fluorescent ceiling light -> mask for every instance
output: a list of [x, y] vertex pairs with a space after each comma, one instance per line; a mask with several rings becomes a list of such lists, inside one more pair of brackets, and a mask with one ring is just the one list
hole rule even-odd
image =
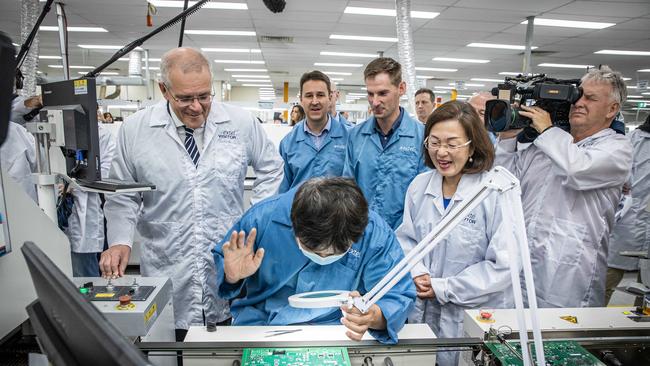
[[434, 86], [435, 89], [446, 89], [450, 90], [452, 89], [456, 89], [455, 87], [447, 86]]
[[[640, 93], [643, 95], [650, 95], [650, 92], [643, 92], [645, 93]], [[627, 97], [630, 98], [630, 96]]]
[[[481, 87], [485, 86], [485, 84], [471, 83], [464, 83], [464, 86], [477, 87]], [[457, 85], [454, 83], [449, 83], [448, 85], [453, 86]]]
[[[109, 31], [104, 28], [100, 27], [94, 27], [72, 26], [68, 26], [67, 29], [68, 32], [107, 32]], [[59, 27], [57, 26], [40, 26], [38, 31], [59, 31]]]
[[232, 68], [225, 68], [224, 71], [233, 72], [267, 72], [267, 69], [250, 69]]
[[322, 71], [327, 75], [338, 75], [349, 76], [353, 74], [349, 72], [340, 72], [326, 71]]
[[[120, 74], [117, 72], [102, 72], [97, 75], [99, 76], [108, 76], [112, 75], [115, 76]], [[87, 74], [85, 73], [87, 72], [78, 72], [78, 74], [83, 75]]]
[[269, 78], [269, 76], [267, 75], [252, 75], [238, 74], [234, 74], [236, 75], [231, 75], [231, 77], [238, 78]]
[[[628, 95], [627, 98], [643, 98], [643, 96], [639, 95]], [[650, 95], [650, 93], [641, 93], [643, 94]]]
[[45, 55], [39, 55], [39, 59], [60, 59], [63, 57], [59, 56]]
[[630, 103], [650, 103], [650, 100], [635, 100], [631, 101], [629, 100], [625, 102]]
[[343, 78], [329, 78], [331, 82], [332, 81], [342, 81], [345, 79]]
[[316, 62], [318, 63], [314, 63], [314, 66], [321, 66], [340, 67], [360, 67], [364, 65], [362, 64], [358, 64], [338, 63], [322, 63]]
[[[351, 14], [369, 15], [384, 16], [389, 16], [396, 17], [396, 9], [371, 8], [359, 7], [353, 7], [349, 6], [345, 8], [344, 13]], [[411, 18], [433, 19], [439, 15], [439, 13], [435, 12], [415, 11], [411, 11]]]
[[477, 59], [471, 59], [459, 58], [439, 57], [435, 57], [431, 60], [436, 61], [456, 62], [469, 63], [489, 63], [490, 61], [491, 60]]
[[221, 60], [214, 60], [215, 63], [224, 63], [243, 64], [262, 64], [266, 63], [262, 60], [223, 60], [219, 59]]
[[622, 77], [622, 80], [627, 81], [632, 80], [632, 78], [624, 77]]
[[650, 69], [639, 69], [641, 70], [637, 70], [637, 72], [650, 72]]
[[[119, 50], [123, 48], [125, 46], [113, 45], [103, 45], [83, 44], [79, 44], [78, 47], [86, 49], [98, 49], [115, 50]], [[144, 50], [140, 47], [136, 47], [135, 50], [143, 51], [141, 50]]]
[[[95, 69], [95, 67], [93, 66], [68, 66], [69, 69]], [[61, 65], [49, 65], [47, 66], [51, 68], [61, 69], [64, 67]]]
[[514, 76], [520, 75], [522, 73], [518, 72], [499, 72], [499, 75]]
[[483, 78], [473, 78], [469, 79], [472, 81], [476, 81], [493, 82], [503, 82], [503, 79], [499, 79]]
[[243, 36], [256, 36], [256, 32], [252, 31], [241, 31], [219, 30], [185, 30], [185, 34], [200, 35], [220, 35]]
[[462, 95], [458, 94], [457, 97], [458, 98], [469, 98], [472, 96], [470, 95]]
[[271, 84], [242, 84], [242, 86], [255, 87], [260, 87], [267, 86], [269, 87], [273, 85]]
[[[534, 25], [561, 27], [579, 28], [590, 29], [602, 29], [610, 27], [616, 25], [616, 23], [593, 22], [583, 21], [562, 20], [556, 19], [538, 18], [534, 18]], [[528, 24], [527, 19], [520, 24]]]
[[268, 82], [271, 80], [263, 79], [236, 79], [237, 82], [250, 82], [255, 83], [260, 82], [265, 83], [263, 82]]
[[[486, 48], [502, 49], [517, 50], [525, 50], [525, 46], [521, 45], [496, 44], [490, 43], [471, 43], [467, 45], [467, 47]], [[539, 47], [535, 46], [532, 46], [531, 49], [536, 49]]]
[[584, 69], [594, 67], [593, 65], [587, 65], [571, 64], [567, 64], [547, 63], [542, 63], [537, 65], [540, 67], [544, 67], [561, 68], [569, 68]]
[[[160, 67], [157, 67], [151, 66], [147, 68], [150, 70], [160, 70]], [[144, 66], [143, 65], [142, 70], [148, 69]]]
[[110, 109], [137, 109], [139, 105], [135, 104], [124, 104], [122, 105], [106, 105], [107, 110]]
[[458, 70], [459, 69], [447, 68], [440, 68], [422, 67], [415, 67], [415, 70], [421, 71], [425, 71], [444, 72], [457, 72]]
[[603, 49], [605, 50], [600, 50], [593, 53], [597, 54], [601, 54], [618, 55], [624, 55], [643, 56], [650, 56], [650, 51], [642, 51], [620, 50], [613, 50]]
[[[216, 9], [239, 10], [247, 10], [248, 8], [246, 3], [220, 2], [209, 2], [203, 6], [202, 9]], [[184, 8], [184, 1], [162, 0], [148, 0], [151, 4], [157, 7]], [[194, 1], [188, 1], [188, 8], [196, 4], [196, 2]]]
[[321, 50], [320, 55], [332, 56], [353, 57], [370, 57], [374, 58], [379, 56], [377, 54], [357, 53], [337, 52], [322, 51]]
[[637, 86], [627, 86], [628, 89], [637, 89]]
[[274, 88], [264, 87], [260, 87], [259, 90], [261, 91], [266, 90], [270, 90], [275, 91], [275, 89]]
[[261, 53], [261, 49], [252, 49], [242, 48], [244, 49], [236, 48], [201, 48], [202, 51], [207, 52], [212, 52], [233, 53]]
[[435, 89], [433, 90], [435, 94], [448, 94], [451, 92], [448, 90], [441, 90]]
[[398, 41], [398, 39], [397, 38], [389, 37], [382, 37], [366, 36], [344, 35], [331, 34], [329, 38], [331, 39], [352, 40], [366, 41], [385, 42], [389, 42], [394, 43]]
[[434, 79], [435, 77], [436, 76], [420, 75], [416, 75], [416, 79]]

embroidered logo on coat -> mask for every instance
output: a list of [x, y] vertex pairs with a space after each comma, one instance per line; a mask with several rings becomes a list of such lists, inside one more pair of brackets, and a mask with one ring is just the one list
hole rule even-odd
[[472, 224], [476, 224], [476, 215], [473, 213], [471, 213], [465, 217], [464, 220], [466, 222]]
[[220, 139], [234, 140], [239, 138], [238, 137], [239, 131], [237, 130], [224, 130], [226, 131], [222, 131], [218, 132], [217, 137]]
[[336, 149], [341, 150], [346, 148], [346, 145], [333, 145], [333, 148]]
[[405, 152], [417, 152], [416, 147], [412, 146], [400, 146], [399, 149], [400, 151]]
[[361, 257], [360, 256], [360, 252], [357, 250], [353, 248], [351, 248], [348, 253], [348, 254], [357, 258]]

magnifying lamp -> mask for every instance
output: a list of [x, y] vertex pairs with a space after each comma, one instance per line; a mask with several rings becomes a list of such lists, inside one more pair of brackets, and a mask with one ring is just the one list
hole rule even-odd
[[[410, 274], [410, 270], [416, 265], [442, 241], [465, 217], [494, 191], [500, 194], [511, 191], [505, 198], [507, 204], [502, 205], [502, 212], [506, 213], [513, 217], [513, 229], [505, 233], [508, 237], [508, 249], [513, 258], [521, 256], [531, 313], [537, 360], [538, 365], [544, 365], [545, 361], [537, 315], [537, 309], [535, 289], [532, 277], [532, 271], [521, 202], [518, 198], [520, 194], [518, 179], [503, 167], [494, 167], [486, 176], [482, 182], [467, 195], [468, 199], [464, 200], [447, 214], [431, 232], [427, 235], [365, 295], [358, 297], [349, 297], [350, 291], [338, 290], [331, 290], [301, 293], [289, 297], [289, 304], [296, 308], [318, 308], [339, 307], [345, 303], [350, 308], [355, 307], [364, 313], [379, 300], [405, 276]], [[511, 275], [520, 329], [527, 329], [523, 309], [522, 291], [519, 279], [520, 267], [512, 265], [511, 270]], [[526, 332], [522, 332], [520, 340], [522, 344], [522, 351], [525, 365], [531, 365], [531, 360], [527, 345], [528, 341]]]

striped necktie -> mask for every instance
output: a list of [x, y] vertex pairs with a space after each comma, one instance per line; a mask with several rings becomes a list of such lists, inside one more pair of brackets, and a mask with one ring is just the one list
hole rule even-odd
[[194, 129], [188, 128], [189, 127], [184, 127], [186, 134], [185, 143], [185, 147], [187, 151], [195, 166], [198, 166], [198, 163], [200, 155], [199, 151], [194, 138]]

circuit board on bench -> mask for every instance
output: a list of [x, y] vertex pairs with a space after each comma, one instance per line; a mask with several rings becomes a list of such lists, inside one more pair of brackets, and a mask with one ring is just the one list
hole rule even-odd
[[242, 366], [349, 366], [351, 365], [347, 350], [345, 347], [311, 347], [309, 348], [247, 348], [243, 350], [242, 361]]

